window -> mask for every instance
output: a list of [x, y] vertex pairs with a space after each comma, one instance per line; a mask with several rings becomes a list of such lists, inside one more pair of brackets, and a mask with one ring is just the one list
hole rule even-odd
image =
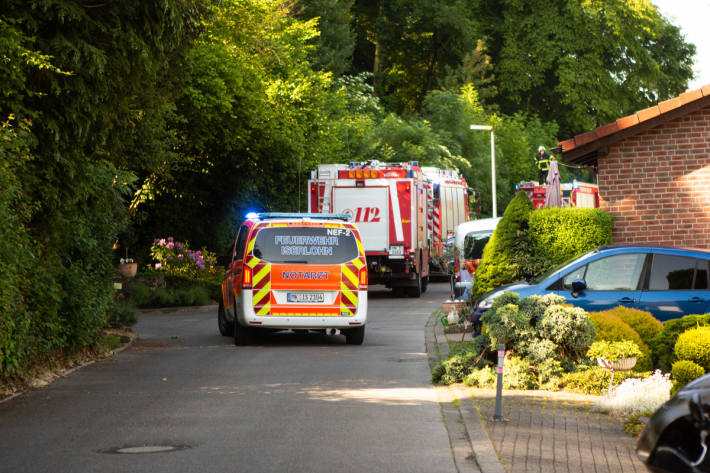
[[341, 264], [357, 258], [359, 254], [355, 237], [351, 230], [339, 228], [288, 226], [290, 227], [279, 227], [263, 228], [258, 232], [254, 242], [253, 255], [270, 263], [335, 264]]
[[482, 259], [483, 250], [492, 235], [491, 231], [485, 231], [487, 232], [477, 233], [473, 232], [466, 235], [464, 239], [464, 260]]
[[636, 290], [643, 267], [645, 259], [645, 254], [636, 253], [634, 254], [626, 254], [616, 255], [601, 259], [590, 263], [584, 267], [580, 268], [569, 274], [564, 279], [564, 285], [566, 289], [571, 289], [572, 282], [577, 279], [585, 279], [587, 290], [594, 291], [605, 291]]
[[243, 225], [240, 229], [236, 242], [236, 247], [233, 259], [235, 260], [239, 260], [243, 259], [247, 236], [249, 232], [249, 228], [247, 225]]
[[708, 289], [708, 265], [707, 261], [686, 257], [671, 255], [658, 254], [654, 256], [649, 286], [649, 290], [681, 290], [704, 289]]

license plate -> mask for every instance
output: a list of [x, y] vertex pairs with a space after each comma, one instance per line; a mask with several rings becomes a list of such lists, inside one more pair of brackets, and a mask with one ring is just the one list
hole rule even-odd
[[389, 248], [389, 256], [392, 257], [396, 257], [403, 258], [404, 256], [404, 246], [402, 245], [391, 245]]
[[324, 303], [324, 293], [287, 293], [287, 301], [290, 303]]

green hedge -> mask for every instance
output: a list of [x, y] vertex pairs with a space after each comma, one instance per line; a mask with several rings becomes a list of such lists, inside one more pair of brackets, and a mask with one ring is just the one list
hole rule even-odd
[[710, 325], [710, 313], [703, 315], [690, 315], [677, 319], [670, 319], [665, 322], [663, 330], [653, 337], [649, 345], [652, 351], [655, 366], [664, 372], [669, 372], [672, 364], [675, 360], [674, 349], [678, 336], [689, 328]]
[[591, 208], [544, 208], [535, 210], [530, 216], [528, 221], [534, 249], [536, 257], [549, 261], [553, 265], [560, 264], [568, 260], [598, 247], [610, 244], [613, 224], [613, 215], [599, 209]]
[[634, 342], [641, 350], [643, 354], [637, 360], [636, 366], [634, 368], [635, 371], [647, 371], [651, 369], [653, 365], [652, 351], [635, 330], [628, 324], [621, 320], [618, 316], [614, 314], [614, 308], [608, 311], [594, 312], [588, 312], [589, 318], [596, 330], [595, 340], [599, 341], [603, 340], [608, 341], [618, 341], [629, 340]]
[[680, 334], [674, 347], [674, 354], [678, 360], [687, 360], [695, 362], [706, 370], [710, 370], [710, 327], [702, 327], [692, 328]]

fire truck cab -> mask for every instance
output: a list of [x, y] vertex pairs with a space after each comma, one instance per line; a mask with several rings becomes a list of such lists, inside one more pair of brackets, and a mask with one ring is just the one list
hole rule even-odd
[[309, 213], [324, 213], [331, 212], [350, 216], [350, 222], [356, 225], [361, 234], [367, 261], [369, 284], [382, 284], [398, 293], [407, 293], [412, 297], [419, 297], [426, 289], [429, 279], [429, 257], [427, 219], [427, 181], [417, 162], [397, 163], [385, 163], [373, 161], [344, 164], [323, 164], [309, 174]]

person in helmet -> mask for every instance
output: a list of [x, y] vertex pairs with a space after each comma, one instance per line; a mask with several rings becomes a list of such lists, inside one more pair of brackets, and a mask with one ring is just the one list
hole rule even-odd
[[538, 151], [534, 158], [538, 169], [538, 179], [539, 185], [544, 185], [546, 182], [549, 169], [550, 165], [550, 157], [546, 150], [544, 146], [539, 146]]

